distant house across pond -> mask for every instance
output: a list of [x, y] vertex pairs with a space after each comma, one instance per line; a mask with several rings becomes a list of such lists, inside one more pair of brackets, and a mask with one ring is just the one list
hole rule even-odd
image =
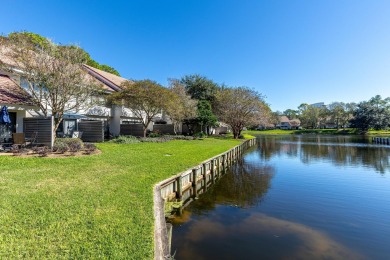
[[301, 125], [301, 121], [298, 119], [294, 119], [290, 120], [287, 116], [280, 116], [279, 119], [279, 124], [276, 125], [276, 129], [277, 128], [284, 130], [295, 130], [299, 129], [300, 125]]

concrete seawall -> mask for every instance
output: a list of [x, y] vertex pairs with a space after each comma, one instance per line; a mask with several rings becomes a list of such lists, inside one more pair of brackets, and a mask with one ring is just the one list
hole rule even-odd
[[193, 197], [197, 197], [198, 195], [207, 191], [207, 187], [214, 184], [238, 158], [240, 158], [246, 149], [256, 144], [256, 139], [254, 138], [246, 141], [221, 154], [209, 159], [194, 167], [161, 182], [155, 185], [154, 190], [154, 207], [155, 227], [154, 229], [155, 259], [158, 260], [170, 259], [170, 247], [167, 224], [166, 226], [164, 211], [166, 202], [174, 200], [182, 202], [184, 206], [190, 203]]

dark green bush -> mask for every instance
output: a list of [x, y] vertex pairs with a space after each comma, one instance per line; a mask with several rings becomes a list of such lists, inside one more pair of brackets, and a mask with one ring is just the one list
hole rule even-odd
[[147, 136], [151, 138], [154, 138], [163, 136], [163, 134], [158, 130], [154, 130], [154, 131], [149, 133]]
[[151, 133], [147, 136], [151, 138], [161, 137], [161, 134], [154, 132]]
[[203, 132], [197, 132], [199, 133], [195, 133], [194, 136], [196, 138], [203, 138], [207, 137], [207, 134]]

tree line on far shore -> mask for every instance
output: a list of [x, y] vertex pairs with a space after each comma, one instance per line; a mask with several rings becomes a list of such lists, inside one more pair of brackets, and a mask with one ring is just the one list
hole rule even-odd
[[370, 129], [379, 130], [387, 130], [390, 126], [390, 97], [383, 98], [378, 94], [367, 101], [363, 101], [359, 103], [352, 103], [334, 102], [328, 105], [317, 106], [304, 103], [299, 106], [296, 110], [292, 109], [288, 109], [282, 112], [274, 112], [272, 117], [274, 122], [277, 121], [279, 116], [284, 115], [291, 119], [300, 119], [302, 126], [308, 128], [323, 128], [328, 125], [338, 129], [348, 127], [360, 129], [363, 133]]

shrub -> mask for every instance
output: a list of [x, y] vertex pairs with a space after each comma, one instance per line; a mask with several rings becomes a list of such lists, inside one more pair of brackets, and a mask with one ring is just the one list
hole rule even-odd
[[32, 150], [34, 153], [38, 153], [39, 149], [39, 147], [38, 146], [34, 146], [33, 148], [32, 146]]
[[203, 132], [197, 132], [199, 133], [195, 133], [194, 136], [196, 138], [204, 138], [208, 136]]
[[69, 149], [68, 144], [65, 142], [55, 142], [57, 143], [53, 146], [53, 150], [54, 152], [63, 153], [67, 152]]
[[14, 156], [19, 156], [21, 155], [26, 151], [18, 145], [12, 145], [12, 147], [10, 151], [12, 152]]
[[149, 134], [148, 137], [152, 138], [161, 137], [161, 134], [157, 132], [153, 132]]
[[176, 135], [173, 135], [169, 137], [173, 140], [194, 140], [194, 137], [192, 136]]
[[90, 154], [95, 151], [96, 151], [97, 148], [96, 148], [95, 144], [91, 143], [84, 143], [84, 150], [86, 154]]
[[83, 148], [83, 143], [81, 139], [75, 138], [70, 138], [69, 142], [68, 140], [67, 142], [69, 149], [69, 150], [71, 153], [75, 153], [82, 150]]
[[50, 150], [49, 147], [45, 146], [41, 147], [37, 147], [37, 152], [40, 157], [45, 157], [49, 154]]
[[148, 133], [148, 134], [147, 136], [152, 138], [164, 136], [165, 135], [161, 132], [159, 131], [161, 130], [155, 130], [152, 132]]
[[172, 140], [168, 137], [166, 137], [162, 136], [162, 137], [153, 138], [147, 137], [143, 137], [138, 139], [142, 142], [146, 142], [159, 143], [166, 142]]
[[136, 137], [132, 136], [118, 136], [117, 138], [113, 139], [110, 141], [109, 142], [121, 144], [127, 144], [138, 143], [140, 142]]
[[57, 138], [53, 147], [53, 151], [61, 153], [63, 153], [67, 151], [69, 151], [73, 153], [80, 151], [83, 149], [83, 143], [81, 139], [77, 138]]

